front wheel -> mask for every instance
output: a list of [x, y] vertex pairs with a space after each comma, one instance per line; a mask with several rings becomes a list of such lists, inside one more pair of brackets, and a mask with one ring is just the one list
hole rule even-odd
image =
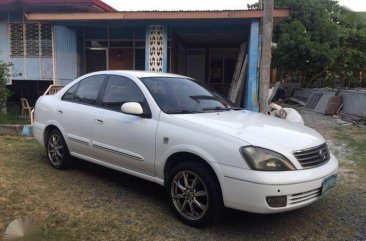
[[223, 203], [219, 183], [207, 167], [198, 163], [190, 162], [186, 162], [180, 164], [174, 168], [168, 178], [168, 192], [170, 199], [171, 205], [180, 220], [189, 225], [199, 227], [204, 226], [218, 218], [222, 211], [223, 207]]
[[70, 166], [70, 161], [71, 157], [65, 141], [60, 131], [56, 130], [53, 130], [48, 134], [46, 146], [46, 150], [48, 159], [51, 166], [57, 169], [64, 169]]

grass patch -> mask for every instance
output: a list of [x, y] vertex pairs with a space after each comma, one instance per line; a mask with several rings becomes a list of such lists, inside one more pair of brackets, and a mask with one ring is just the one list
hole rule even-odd
[[19, 124], [21, 125], [25, 124], [29, 124], [30, 122], [30, 120], [22, 117], [18, 115], [12, 114], [7, 113], [9, 114], [0, 113], [0, 124]]
[[352, 151], [349, 157], [354, 161], [361, 164], [366, 165], [366, 128], [361, 128], [355, 127], [347, 131], [344, 130], [346, 129], [338, 129], [337, 134], [337, 139], [341, 140], [347, 144], [352, 150]]
[[[230, 241], [243, 240], [244, 236], [246, 241], [297, 240], [318, 241], [339, 240], [353, 240], [355, 231], [357, 227], [353, 220], [365, 214], [362, 208], [363, 196], [351, 196], [352, 192], [356, 191], [360, 193], [359, 186], [351, 182], [345, 184], [339, 183], [335, 190], [331, 192], [324, 198], [308, 207], [291, 212], [265, 216], [232, 211], [222, 217], [219, 223], [203, 229], [192, 228], [179, 222], [170, 210], [164, 196], [164, 190], [160, 186], [92, 164], [84, 162], [77, 162], [74, 168], [62, 171], [53, 169], [48, 165], [45, 150], [32, 138], [10, 137], [0, 136], [0, 239], [8, 224], [13, 220], [20, 217], [32, 217], [40, 227], [43, 235], [41, 240], [59, 241], [94, 240], [154, 240], [158, 241], [193, 240], [225, 240]], [[291, 223], [291, 233], [287, 230]]]

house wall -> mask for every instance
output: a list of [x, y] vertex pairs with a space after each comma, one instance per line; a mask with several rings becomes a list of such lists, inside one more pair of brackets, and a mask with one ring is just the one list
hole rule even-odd
[[9, 42], [8, 23], [8, 15], [6, 14], [0, 14], [0, 60], [6, 62], [10, 60], [9, 51], [10, 53], [9, 46]]
[[38, 80], [40, 81], [45, 80], [47, 81], [52, 80], [53, 74], [52, 57], [11, 57], [10, 32], [10, 23], [26, 23], [23, 18], [22, 13], [2, 13], [0, 17], [0, 60], [7, 62], [11, 62], [13, 65], [11, 69], [12, 76], [12, 80]]
[[67, 84], [73, 80], [78, 76], [78, 66], [77, 61], [78, 57], [77, 44], [77, 36], [76, 31], [67, 27], [61, 26], [54, 26], [54, 45], [55, 50], [54, 54], [55, 72], [56, 73], [54, 77], [55, 83], [63, 85]]
[[53, 26], [53, 57], [26, 57], [28, 56], [14, 57], [11, 56], [10, 31], [10, 23], [27, 23], [23, 18], [23, 14], [15, 12], [16, 13], [2, 13], [0, 16], [0, 61], [9, 62], [13, 64], [11, 69], [12, 81], [52, 81], [56, 83], [63, 84], [67, 83], [76, 78], [78, 75], [77, 68], [78, 70], [77, 58], [78, 54], [77, 49], [77, 40], [75, 31], [66, 27], [60, 26]]
[[[13, 63], [12, 73], [16, 75], [12, 80], [33, 81], [51, 81], [57, 84], [65, 85], [79, 76], [85, 73], [86, 67], [86, 62], [85, 53], [86, 49], [91, 48], [86, 46], [86, 42], [93, 40], [102, 41], [107, 41], [109, 45], [101, 47], [106, 49], [111, 48], [116, 48], [116, 46], [110, 46], [109, 41], [133, 41], [133, 46], [126, 46], [123, 48], [137, 48], [144, 51], [139, 51], [139, 56], [145, 52], [145, 69], [148, 70], [158, 67], [160, 71], [166, 72], [170, 71], [169, 57], [171, 57], [169, 48], [170, 34], [172, 22], [167, 23], [163, 21], [157, 22], [148, 21], [142, 22], [108, 22], [108, 24], [103, 24], [103, 22], [73, 22], [57, 23], [53, 27], [53, 57], [10, 57], [9, 23], [14, 22], [25, 22], [23, 13], [7, 13], [0, 15], [0, 59], [4, 61], [9, 61]], [[258, 91], [258, 76], [259, 30], [259, 19], [251, 19], [236, 25], [235, 21], [231, 23], [217, 20], [218, 25], [217, 30], [217, 34], [227, 29], [228, 25], [246, 27], [243, 31], [249, 32], [248, 40], [249, 44], [248, 50], [249, 60], [248, 65], [247, 80], [245, 86], [244, 105], [247, 109], [258, 111], [258, 105], [257, 101]], [[148, 31], [151, 26], [161, 26], [159, 36], [163, 37], [159, 44], [162, 47], [159, 52], [155, 52], [155, 57], [162, 58], [158, 65], [151, 60], [150, 41], [151, 32]], [[192, 33], [200, 33], [200, 28], [195, 26], [193, 21], [189, 24], [185, 21], [176, 21], [174, 26], [191, 26]], [[133, 61], [132, 68], [136, 69], [136, 52], [132, 51], [132, 57]], [[179, 72], [187, 67], [178, 65], [176, 68]], [[130, 54], [122, 54], [126, 57], [131, 58]], [[146, 46], [141, 46], [142, 42]], [[250, 31], [247, 29], [250, 25]], [[107, 59], [110, 60], [107, 53]], [[107, 61], [107, 70], [109, 65]], [[130, 64], [127, 68], [131, 68]]]
[[146, 51], [145, 62], [145, 70], [148, 71], [163, 72], [167, 72], [168, 68], [167, 64], [168, 64], [167, 58], [168, 58], [167, 54], [168, 50], [168, 31], [166, 25], [148, 25], [146, 31], [146, 36], [145, 47]]

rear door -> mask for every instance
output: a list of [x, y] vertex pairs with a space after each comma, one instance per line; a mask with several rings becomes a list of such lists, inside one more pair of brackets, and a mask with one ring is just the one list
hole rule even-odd
[[57, 113], [61, 118], [59, 119], [66, 135], [65, 138], [68, 144], [71, 154], [76, 154], [88, 157], [93, 157], [92, 152], [92, 132], [94, 117], [94, 112], [99, 111], [96, 106], [99, 93], [106, 75], [92, 75], [94, 76], [87, 77], [77, 83], [68, 90], [61, 99], [62, 103], [58, 108]]
[[153, 176], [154, 174], [155, 148], [155, 138], [158, 122], [153, 116], [149, 118], [125, 114], [121, 112], [121, 105], [127, 102], [137, 102], [141, 104], [145, 113], [149, 114], [150, 110], [146, 100], [140, 89], [134, 81], [126, 77], [117, 75], [110, 75], [105, 85], [105, 91], [100, 95], [101, 107], [98, 112], [94, 112], [93, 133], [93, 145], [94, 155], [96, 159], [107, 162], [113, 165], [125, 168]]

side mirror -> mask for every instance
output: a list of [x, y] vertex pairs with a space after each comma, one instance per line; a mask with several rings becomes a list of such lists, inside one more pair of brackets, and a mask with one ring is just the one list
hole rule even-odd
[[133, 115], [141, 115], [143, 114], [143, 110], [141, 105], [139, 103], [135, 102], [125, 102], [121, 107], [122, 114], [123, 113]]

